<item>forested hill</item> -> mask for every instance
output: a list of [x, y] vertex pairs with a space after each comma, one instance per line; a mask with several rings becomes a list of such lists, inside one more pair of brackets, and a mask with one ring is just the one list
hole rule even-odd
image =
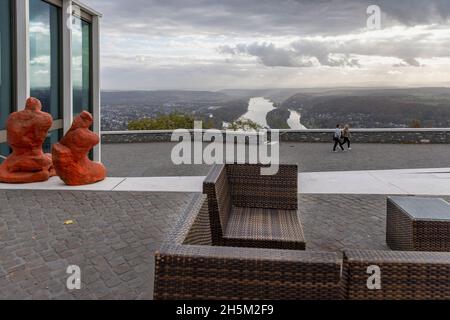
[[450, 88], [416, 88], [412, 89], [385, 89], [333, 90], [314, 93], [299, 93], [286, 100], [282, 105], [283, 109], [298, 110], [302, 115], [302, 123], [309, 128], [333, 128], [338, 123], [349, 123], [355, 128], [385, 128], [424, 127], [450, 127]]

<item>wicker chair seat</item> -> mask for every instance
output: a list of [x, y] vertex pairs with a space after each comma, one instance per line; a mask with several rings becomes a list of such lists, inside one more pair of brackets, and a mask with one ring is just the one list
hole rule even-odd
[[302, 225], [298, 213], [298, 165], [280, 165], [278, 173], [270, 176], [265, 176], [261, 174], [262, 165], [253, 165], [229, 164], [214, 166], [204, 183], [204, 194], [207, 195], [212, 240], [213, 246], [300, 250], [305, 250], [306, 247]]
[[240, 246], [253, 247], [283, 249], [292, 249], [305, 250], [305, 240], [302, 226], [299, 220], [297, 210], [270, 209], [252, 208], [232, 207], [227, 226], [225, 230], [224, 239], [228, 245], [239, 244]]

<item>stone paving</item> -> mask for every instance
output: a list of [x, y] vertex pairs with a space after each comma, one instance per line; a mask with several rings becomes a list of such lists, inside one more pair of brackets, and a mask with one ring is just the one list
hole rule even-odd
[[334, 252], [346, 249], [381, 250], [388, 250], [385, 239], [386, 221], [386, 196], [372, 195], [301, 195], [299, 208], [301, 216], [300, 218], [303, 223], [307, 246], [307, 250], [314, 251], [330, 251]]
[[[450, 145], [445, 144], [417, 145], [387, 144], [355, 144], [351, 152], [332, 154], [330, 144], [318, 143], [314, 144], [308, 143], [281, 143], [280, 148], [280, 158], [283, 163], [299, 163], [299, 172], [349, 171], [430, 168], [445, 168], [450, 167]], [[103, 144], [102, 149], [102, 160], [108, 168], [108, 176], [113, 177], [191, 176], [206, 176], [210, 168], [205, 165], [186, 165], [176, 166], [172, 164], [171, 154], [174, 143], [130, 143], [128, 144]]]
[[[1, 191], [0, 199], [0, 299], [151, 299], [153, 284], [153, 254], [183, 208], [191, 197], [187, 194], [125, 193], [99, 192]], [[82, 270], [82, 290], [69, 292], [66, 288], [66, 281], [69, 276], [65, 271], [69, 265], [78, 265]], [[66, 220], [74, 220], [74, 225], [63, 225]]]
[[[183, 209], [191, 199], [192, 194], [104, 192], [32, 191], [0, 191], [0, 299], [152, 299], [154, 263], [153, 255]], [[300, 209], [309, 251], [338, 251], [345, 248], [357, 248], [373, 250], [385, 250], [386, 196], [330, 195], [300, 195]], [[79, 265], [82, 270], [82, 290], [69, 292], [66, 288], [66, 270], [69, 265]], [[66, 220], [74, 220], [74, 225], [63, 225]]]

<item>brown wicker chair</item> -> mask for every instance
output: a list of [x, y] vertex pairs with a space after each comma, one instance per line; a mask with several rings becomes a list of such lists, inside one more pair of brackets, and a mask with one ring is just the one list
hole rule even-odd
[[[347, 299], [352, 300], [434, 300], [441, 299], [446, 300], [450, 299], [450, 253], [412, 252], [370, 251], [358, 251], [354, 250], [344, 252], [344, 264], [343, 281], [347, 287], [345, 295]], [[381, 273], [381, 290], [369, 290], [367, 286], [367, 281], [370, 275], [367, 272], [369, 266], [379, 266]]]
[[208, 204], [204, 196], [196, 196], [181, 217], [167, 241], [155, 255], [155, 275], [154, 298], [158, 300], [239, 300], [333, 300], [342, 299], [344, 291], [341, 279], [341, 256], [336, 253], [327, 253], [284, 250], [245, 248], [237, 248], [213, 246], [209, 221]]
[[278, 174], [269, 176], [261, 175], [262, 165], [220, 165], [214, 167], [204, 182], [204, 193], [208, 196], [209, 212], [213, 245], [232, 247], [245, 247], [302, 250], [306, 248], [304, 235], [298, 212], [298, 167], [294, 165], [280, 165]]

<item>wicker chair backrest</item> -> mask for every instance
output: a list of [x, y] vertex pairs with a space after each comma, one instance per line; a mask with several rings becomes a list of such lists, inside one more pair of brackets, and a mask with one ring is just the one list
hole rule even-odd
[[227, 225], [231, 209], [231, 198], [229, 188], [229, 184], [225, 165], [216, 165], [211, 171], [204, 183], [204, 194], [206, 194], [208, 198], [208, 207], [210, 218], [212, 240], [214, 245], [220, 245], [222, 242], [224, 231]]

